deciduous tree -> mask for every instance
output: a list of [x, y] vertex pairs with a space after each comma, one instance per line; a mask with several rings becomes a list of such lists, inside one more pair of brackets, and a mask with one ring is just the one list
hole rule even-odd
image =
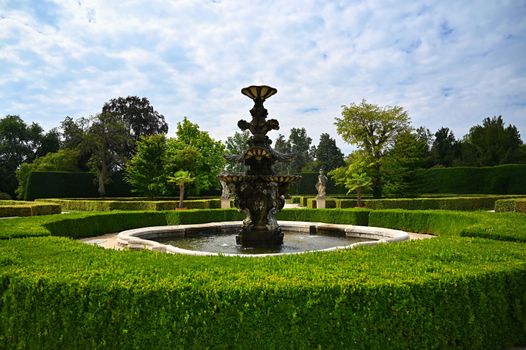
[[38, 156], [42, 156], [49, 152], [57, 151], [57, 145], [52, 140], [55, 135], [52, 131], [45, 135], [42, 128], [38, 124], [34, 123], [27, 125], [19, 116], [13, 115], [8, 115], [0, 120], [0, 192], [5, 192], [13, 196], [17, 185], [15, 170], [24, 162], [31, 162]]
[[167, 180], [165, 171], [167, 143], [165, 135], [150, 135], [141, 137], [137, 143], [137, 148], [136, 152], [132, 158], [127, 164], [125, 169], [126, 173], [125, 178], [128, 183], [132, 186], [132, 191], [146, 196], [153, 197], [160, 196], [167, 193]]
[[366, 153], [368, 157], [374, 160], [372, 168], [368, 174], [372, 179], [372, 184], [373, 194], [376, 199], [382, 196], [382, 175], [381, 168], [384, 157], [388, 149], [393, 146], [397, 136], [402, 132], [409, 128], [409, 119], [406, 112], [400, 106], [390, 107], [381, 107], [377, 105], [368, 103], [364, 100], [359, 104], [352, 103], [350, 106], [342, 106], [342, 118], [336, 118], [337, 133], [348, 143], [355, 145]]
[[130, 142], [130, 138], [125, 125], [122, 121], [111, 114], [102, 113], [93, 118], [85, 139], [84, 138], [85, 147], [91, 151], [91, 155], [88, 164], [90, 168], [96, 175], [99, 195], [103, 197], [106, 195], [106, 185], [110, 182], [112, 173], [117, 170], [123, 170], [124, 164], [127, 159], [126, 151]]
[[[248, 142], [250, 138], [250, 132], [247, 130], [240, 132], [235, 132], [234, 136], [229, 136], [226, 141], [225, 145], [226, 147], [225, 154], [230, 155], [241, 155], [248, 147]], [[226, 170], [231, 173], [243, 173], [246, 167], [241, 163], [231, 164], [233, 163], [227, 163]]]

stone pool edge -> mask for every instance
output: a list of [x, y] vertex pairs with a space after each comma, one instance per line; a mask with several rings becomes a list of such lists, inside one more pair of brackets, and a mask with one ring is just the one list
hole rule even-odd
[[320, 252], [334, 251], [346, 249], [352, 249], [357, 246], [404, 241], [409, 240], [410, 236], [407, 232], [399, 230], [375, 227], [339, 224], [331, 224], [315, 222], [280, 221], [280, 226], [287, 231], [292, 231], [309, 232], [314, 226], [316, 230], [329, 231], [344, 231], [347, 237], [352, 237], [370, 239], [374, 239], [374, 241], [359, 242], [344, 246], [340, 246], [319, 250], [300, 252], [274, 253], [262, 254], [246, 254], [218, 253], [188, 250], [164, 244], [150, 240], [178, 236], [184, 236], [188, 230], [213, 230], [217, 232], [225, 232], [241, 227], [241, 221], [227, 221], [223, 222], [215, 222], [199, 224], [193, 224], [147, 227], [128, 230], [120, 232], [117, 236], [117, 244], [119, 247], [138, 250], [143, 249], [172, 254], [181, 254], [199, 256], [225, 256], [248, 257], [262, 257]]

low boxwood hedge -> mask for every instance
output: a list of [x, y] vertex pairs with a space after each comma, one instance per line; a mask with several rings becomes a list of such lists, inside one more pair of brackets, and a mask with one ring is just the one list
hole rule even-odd
[[[178, 208], [179, 202], [175, 200], [150, 200], [146, 199], [138, 200], [128, 200], [114, 199], [110, 200], [96, 199], [37, 199], [36, 202], [48, 202], [60, 204], [65, 211], [100, 211], [123, 210], [137, 210], [141, 211], [150, 210], [174, 210]], [[221, 207], [220, 199], [205, 199], [201, 200], [185, 200], [183, 203], [185, 208], [190, 209], [212, 209]]]
[[498, 212], [513, 212], [526, 213], [526, 198], [517, 198], [515, 199], [505, 199], [497, 200], [495, 204], [495, 211]]
[[[438, 198], [402, 198], [392, 199], [388, 198], [384, 199], [366, 199], [362, 200], [362, 205], [367, 208], [376, 210], [381, 209], [429, 210], [456, 210], [465, 211], [488, 210], [495, 209], [495, 204], [497, 200], [508, 199], [513, 196], [507, 195], [480, 195], [478, 196], [446, 197]], [[357, 206], [357, 199], [347, 198], [339, 198], [331, 197], [326, 199], [326, 208], [353, 208]], [[311, 208], [316, 208], [316, 198], [312, 197], [298, 197], [297, 200], [299, 204], [306, 202], [306, 207]]]
[[0, 200], [0, 217], [28, 216], [43, 215], [49, 215], [54, 214], [61, 213], [61, 206], [57, 204], [47, 203], [39, 203], [22, 201]]
[[120, 211], [75, 213], [64, 215], [52, 215], [44, 217], [18, 218], [0, 221], [0, 240], [4, 239], [54, 235], [59, 236], [65, 236], [74, 238], [87, 237], [116, 232], [128, 229], [150, 226], [156, 226], [226, 221], [241, 220], [243, 216], [234, 209], [214, 209], [210, 210], [157, 211], [142, 211], [118, 212]]
[[[295, 209], [281, 211], [279, 220], [332, 221], [375, 225], [438, 234], [436, 239], [380, 245], [339, 252], [283, 256], [261, 259], [181, 256], [142, 251], [112, 251], [82, 244], [69, 238], [45, 237], [0, 240], [0, 348], [120, 348], [255, 348], [348, 348], [359, 349], [460, 348], [464, 349], [503, 348], [526, 344], [526, 252], [523, 243], [468, 237], [463, 234], [470, 227], [492, 228], [499, 235], [507, 228], [526, 237], [526, 216], [522, 214], [470, 212], [330, 209], [326, 210]], [[84, 213], [0, 220], [0, 232], [4, 232], [4, 224], [15, 221], [37, 230], [44, 227], [48, 233], [76, 236], [107, 232], [136, 226], [240, 219], [240, 214], [233, 210], [188, 210], [164, 212], [125, 212]], [[98, 225], [95, 231], [88, 227]]]
[[523, 244], [464, 238], [437, 239], [372, 247], [343, 252], [254, 259], [211, 257], [172, 256], [147, 252], [118, 252], [89, 247], [68, 239], [50, 237], [0, 241], [0, 306], [0, 347], [4, 348], [117, 349], [228, 348], [252, 349], [343, 348], [364, 349], [453, 348], [471, 349], [508, 347], [526, 342], [526, 251]]

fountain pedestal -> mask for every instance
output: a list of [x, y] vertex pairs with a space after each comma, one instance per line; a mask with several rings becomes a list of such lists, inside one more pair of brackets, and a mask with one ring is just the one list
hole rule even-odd
[[246, 246], [274, 246], [283, 244], [283, 234], [276, 219], [276, 214], [284, 207], [286, 194], [290, 184], [299, 181], [300, 176], [276, 175], [271, 167], [277, 161], [289, 161], [292, 156], [282, 154], [270, 148], [271, 140], [265, 135], [269, 130], [279, 130], [279, 122], [274, 119], [266, 120], [267, 112], [263, 105], [265, 99], [275, 94], [277, 90], [268, 86], [250, 86], [240, 91], [254, 101], [254, 107], [250, 110], [252, 121], [239, 120], [238, 125], [241, 130], [248, 130], [253, 134], [249, 140], [247, 149], [243, 154], [224, 157], [231, 162], [243, 162], [248, 168], [247, 173], [242, 175], [228, 174], [220, 174], [219, 179], [227, 185], [230, 196], [234, 198], [234, 205], [246, 215], [239, 233], [236, 239], [237, 243]]
[[234, 204], [238, 209], [246, 214], [245, 218], [238, 236], [236, 237], [237, 243], [246, 246], [268, 246], [279, 245], [283, 243], [283, 234], [276, 218], [276, 214], [284, 207], [285, 201], [284, 197], [290, 184], [299, 180], [301, 176], [281, 175], [220, 175], [220, 179], [229, 185], [229, 191], [234, 197]]

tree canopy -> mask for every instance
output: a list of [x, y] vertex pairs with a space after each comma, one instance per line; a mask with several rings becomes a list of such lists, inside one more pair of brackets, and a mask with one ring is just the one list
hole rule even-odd
[[53, 130], [44, 134], [42, 127], [36, 123], [26, 124], [18, 115], [8, 115], [0, 120], [0, 192], [5, 192], [13, 196], [17, 185], [15, 170], [24, 162], [31, 162], [38, 157], [58, 150], [59, 146], [58, 134]]
[[463, 151], [463, 156], [467, 163], [472, 163], [477, 166], [490, 166], [520, 161], [520, 147], [522, 143], [519, 132], [514, 125], [505, 126], [502, 116], [483, 119], [482, 125], [477, 125], [472, 127], [461, 143], [465, 144]]
[[336, 118], [335, 126], [336, 124], [338, 134], [347, 142], [353, 145], [364, 151], [366, 155], [374, 161], [368, 175], [372, 178], [372, 187], [374, 197], [379, 198], [382, 194], [382, 175], [381, 168], [385, 154], [389, 148], [393, 146], [398, 135], [402, 132], [408, 130], [410, 122], [406, 112], [400, 106], [388, 107], [381, 107], [377, 105], [368, 103], [364, 100], [359, 104], [352, 103], [350, 106], [342, 106], [342, 118]]
[[[250, 138], [250, 131], [246, 130], [238, 133], [237, 130], [234, 135], [228, 137], [225, 143], [225, 153], [228, 155], [239, 155], [243, 153], [248, 147], [248, 142]], [[246, 170], [244, 164], [240, 163], [235, 164], [227, 163], [226, 170], [231, 173], [242, 173]]]
[[161, 134], [166, 134], [168, 131], [168, 126], [163, 115], [153, 109], [149, 101], [146, 97], [141, 98], [136, 96], [129, 96], [125, 98], [121, 97], [115, 98], [105, 103], [102, 109], [102, 113], [110, 113], [119, 117], [124, 123], [132, 137], [137, 141], [142, 135]]
[[322, 133], [320, 136], [320, 140], [318, 145], [315, 149], [314, 155], [316, 160], [316, 166], [319, 168], [323, 168], [327, 171], [330, 171], [336, 168], [340, 167], [344, 165], [344, 156], [340, 149], [337, 147], [336, 142], [330, 135], [326, 133]]
[[150, 135], [141, 137], [138, 142], [136, 153], [128, 163], [126, 167], [126, 172], [125, 179], [132, 187], [132, 192], [151, 197], [161, 196], [167, 193], [165, 164], [166, 166], [166, 156], [167, 144], [165, 135]]

